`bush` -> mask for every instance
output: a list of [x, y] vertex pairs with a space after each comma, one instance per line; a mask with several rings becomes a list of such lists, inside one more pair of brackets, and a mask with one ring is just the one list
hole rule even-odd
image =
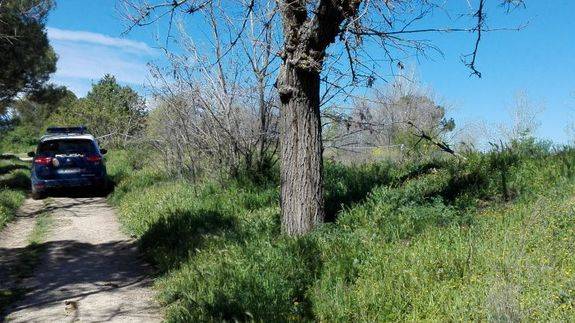
[[34, 151], [36, 146], [38, 142], [39, 130], [30, 125], [17, 125], [13, 130], [4, 132], [0, 131], [0, 153], [3, 152], [21, 153], [23, 152]]

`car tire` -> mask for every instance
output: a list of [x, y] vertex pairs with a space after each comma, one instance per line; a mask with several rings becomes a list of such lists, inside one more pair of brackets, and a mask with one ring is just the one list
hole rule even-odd
[[33, 190], [31, 195], [32, 199], [36, 200], [40, 200], [44, 199], [45, 195], [44, 193], [38, 192]]
[[95, 191], [98, 196], [106, 197], [108, 194], [108, 183], [106, 179], [104, 182], [99, 184], [95, 185]]

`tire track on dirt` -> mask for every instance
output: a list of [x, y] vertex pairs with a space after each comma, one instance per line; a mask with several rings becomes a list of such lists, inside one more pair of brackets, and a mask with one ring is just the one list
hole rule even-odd
[[[150, 286], [151, 280], [149, 276], [151, 269], [139, 256], [134, 241], [121, 233], [114, 210], [106, 202], [104, 198], [54, 198], [51, 211], [52, 223], [51, 229], [43, 246], [45, 251], [32, 277], [25, 279], [20, 287], [29, 291], [21, 301], [16, 303], [9, 311], [8, 320], [12, 322], [41, 322], [54, 321], [63, 322], [86, 321], [143, 321], [148, 322], [161, 321], [161, 315]], [[31, 232], [28, 226], [33, 227], [33, 223], [21, 223], [20, 219], [13, 225], [20, 228], [1, 233], [3, 238], [10, 236], [13, 240], [0, 250], [18, 249], [26, 246], [15, 237], [24, 235], [25, 231]], [[37, 201], [27, 200], [22, 210], [24, 215], [42, 211], [42, 201], [39, 210], [31, 211], [27, 208], [38, 208]]]
[[45, 210], [45, 205], [43, 201], [36, 201], [28, 199], [16, 213], [15, 217], [0, 233], [0, 268], [0, 288], [7, 290], [17, 288], [16, 284], [18, 279], [15, 276], [14, 268], [18, 266], [20, 256], [29, 243], [29, 238], [34, 228], [37, 216]]

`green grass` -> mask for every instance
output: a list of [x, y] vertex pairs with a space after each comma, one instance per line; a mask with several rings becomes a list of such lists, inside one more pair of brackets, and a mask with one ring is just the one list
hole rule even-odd
[[0, 230], [4, 227], [6, 223], [10, 221], [14, 217], [15, 211], [22, 203], [25, 197], [25, 195], [20, 191], [13, 190], [4, 188], [4, 189], [0, 188]]
[[[33, 229], [28, 238], [28, 244], [31, 246], [38, 245], [44, 242], [45, 239], [53, 222], [50, 212], [44, 212], [39, 215], [36, 218], [35, 224]], [[48, 207], [51, 202], [50, 198], [44, 201], [45, 206]]]
[[[322, 252], [324, 266], [322, 274], [313, 287], [313, 303], [316, 307], [316, 318], [327, 321], [348, 320], [372, 321], [381, 320], [439, 320], [443, 321], [476, 320], [515, 321], [519, 319], [564, 321], [575, 314], [572, 286], [575, 263], [569, 252], [575, 242], [572, 234], [575, 227], [573, 195], [575, 188], [571, 183], [552, 188], [547, 194], [533, 200], [525, 200], [513, 204], [494, 206], [473, 215], [471, 225], [455, 221], [447, 224], [444, 219], [455, 215], [447, 210], [436, 213], [420, 208], [418, 213], [400, 210], [396, 219], [387, 219], [381, 227], [379, 221], [372, 230], [362, 224], [329, 230], [326, 234], [321, 234], [322, 244], [331, 247]], [[557, 302], [556, 297], [562, 293], [569, 293], [563, 303]], [[357, 218], [359, 210], [353, 208], [346, 216]], [[414, 216], [428, 219], [406, 220]], [[384, 217], [396, 217], [383, 211]]]
[[9, 159], [0, 159], [0, 230], [11, 220], [13, 219], [15, 212], [23, 202], [30, 185], [28, 165], [25, 163], [19, 161], [15, 158]]
[[575, 240], [575, 151], [568, 148], [557, 151], [533, 142], [515, 143], [499, 152], [469, 154], [465, 163], [447, 159], [425, 160], [398, 165], [387, 163], [363, 166], [326, 165], [326, 191], [327, 209], [332, 221], [305, 237], [291, 238], [280, 234], [279, 189], [275, 182], [262, 185], [232, 182], [215, 184], [211, 182], [192, 183], [172, 179], [158, 167], [144, 166], [133, 172], [125, 152], [109, 155], [108, 166], [118, 185], [110, 200], [120, 209], [120, 219], [125, 230], [139, 239], [142, 250], [159, 271], [156, 284], [168, 321], [237, 320], [287, 321], [298, 320], [341, 321], [456, 321], [467, 320], [520, 321], [567, 321], [575, 316], [575, 259], [571, 255]]

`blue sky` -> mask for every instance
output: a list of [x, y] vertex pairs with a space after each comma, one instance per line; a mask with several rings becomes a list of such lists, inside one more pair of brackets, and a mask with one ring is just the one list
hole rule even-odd
[[[481, 121], [491, 125], [510, 122], [508, 110], [516, 93], [525, 92], [536, 103], [545, 106], [540, 116], [541, 126], [538, 132], [540, 137], [563, 143], [569, 140], [565, 129], [575, 118], [575, 44], [572, 34], [575, 29], [575, 20], [571, 16], [575, 9], [575, 1], [563, 0], [546, 1], [538, 0], [527, 0], [527, 7], [506, 16], [502, 10], [491, 11], [488, 22], [490, 27], [514, 27], [528, 22], [524, 30], [518, 32], [512, 31], [494, 32], [484, 35], [477, 64], [483, 75], [481, 79], [469, 76], [469, 71], [461, 62], [461, 55], [470, 52], [474, 40], [472, 35], [455, 33], [424, 36], [442, 49], [443, 55], [433, 54], [428, 58], [406, 60], [406, 65], [415, 67], [421, 81], [430, 88], [441, 101], [452, 108], [451, 114], [458, 124]], [[162, 55], [155, 47], [166, 25], [135, 29], [125, 36], [126, 24], [118, 10], [119, 1], [111, 0], [80, 1], [76, 0], [57, 0], [57, 7], [50, 15], [47, 23], [49, 39], [59, 56], [58, 69], [52, 79], [56, 83], [65, 85], [81, 96], [85, 95], [92, 83], [107, 73], [113, 74], [122, 82], [144, 92], [144, 85], [148, 83], [147, 62], [162, 62]], [[456, 6], [467, 5], [468, 0], [449, 0]]]

